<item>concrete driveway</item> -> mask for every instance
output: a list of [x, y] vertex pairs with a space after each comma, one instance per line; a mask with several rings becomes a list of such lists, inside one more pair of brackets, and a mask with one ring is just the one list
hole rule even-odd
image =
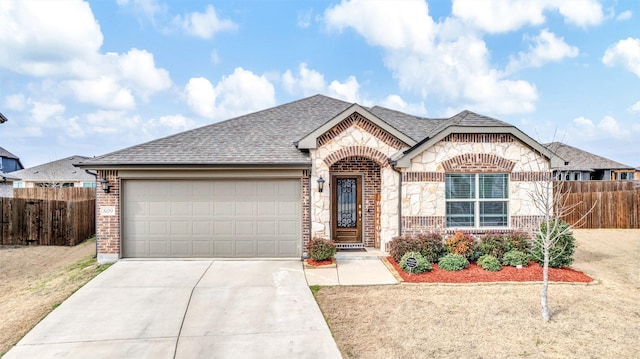
[[278, 358], [341, 358], [340, 354], [326, 323], [307, 285], [300, 261], [164, 261], [120, 261], [91, 281], [53, 311], [4, 356], [8, 359], [21, 358]]

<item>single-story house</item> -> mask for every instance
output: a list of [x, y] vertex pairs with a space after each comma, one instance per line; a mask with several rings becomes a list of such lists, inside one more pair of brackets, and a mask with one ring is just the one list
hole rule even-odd
[[575, 181], [586, 180], [634, 180], [635, 169], [629, 166], [559, 142], [553, 142], [544, 145], [550, 150], [566, 161], [553, 169], [554, 179], [559, 180]]
[[58, 188], [81, 187], [96, 187], [96, 177], [72, 165], [89, 158], [85, 156], [74, 155], [69, 157], [13, 172], [12, 175], [20, 179], [13, 182], [13, 188], [20, 188], [47, 187]]
[[378, 248], [384, 251], [393, 237], [400, 234], [461, 229], [478, 233], [528, 228], [537, 225], [541, 216], [528, 195], [536, 183], [552, 181], [551, 167], [564, 162], [546, 148], [512, 125], [493, 118], [466, 111], [449, 118], [433, 119], [419, 117], [377, 106], [366, 107], [318, 95], [184, 132], [79, 162], [78, 167], [97, 171], [99, 184], [97, 191], [97, 235], [98, 261], [106, 262], [127, 258], [172, 257], [205, 257], [300, 258], [305, 256], [305, 245], [313, 236], [333, 239], [339, 248]]

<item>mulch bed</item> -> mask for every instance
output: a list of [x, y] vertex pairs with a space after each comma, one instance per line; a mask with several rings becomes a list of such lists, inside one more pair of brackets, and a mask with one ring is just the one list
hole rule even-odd
[[307, 260], [307, 264], [311, 266], [324, 266], [331, 265], [335, 262], [331, 259], [329, 259], [321, 261], [317, 261], [312, 259], [313, 258], [308, 258]]
[[[541, 282], [543, 269], [540, 265], [534, 262], [529, 262], [528, 266], [519, 269], [509, 266], [503, 266], [501, 270], [496, 272], [487, 271], [483, 269], [475, 263], [471, 263], [466, 269], [459, 271], [449, 271], [440, 269], [437, 264], [433, 264], [432, 271], [418, 274], [412, 274], [404, 272], [392, 257], [387, 257], [387, 259], [404, 281], [412, 283], [466, 283], [489, 282]], [[562, 268], [549, 268], [549, 280], [553, 282], [569, 282], [588, 283], [593, 281], [592, 278], [581, 272], [572, 269], [568, 267]]]

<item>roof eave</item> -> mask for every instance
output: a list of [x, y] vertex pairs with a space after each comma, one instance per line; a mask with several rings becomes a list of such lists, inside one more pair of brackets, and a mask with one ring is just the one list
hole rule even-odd
[[161, 163], [154, 162], [148, 163], [89, 163], [80, 163], [72, 164], [76, 167], [83, 169], [106, 170], [111, 170], [124, 169], [129, 170], [133, 169], [144, 170], [212, 170], [235, 169], [261, 169], [259, 168], [274, 169], [280, 168], [293, 169], [298, 168], [303, 169], [307, 169], [311, 166], [311, 162], [291, 162], [269, 163], [260, 162], [232, 163]]

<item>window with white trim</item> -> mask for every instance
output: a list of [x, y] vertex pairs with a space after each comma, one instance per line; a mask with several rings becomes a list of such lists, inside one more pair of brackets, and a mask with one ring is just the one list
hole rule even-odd
[[508, 174], [446, 174], [445, 182], [446, 186], [446, 227], [508, 227], [508, 195], [509, 191]]

